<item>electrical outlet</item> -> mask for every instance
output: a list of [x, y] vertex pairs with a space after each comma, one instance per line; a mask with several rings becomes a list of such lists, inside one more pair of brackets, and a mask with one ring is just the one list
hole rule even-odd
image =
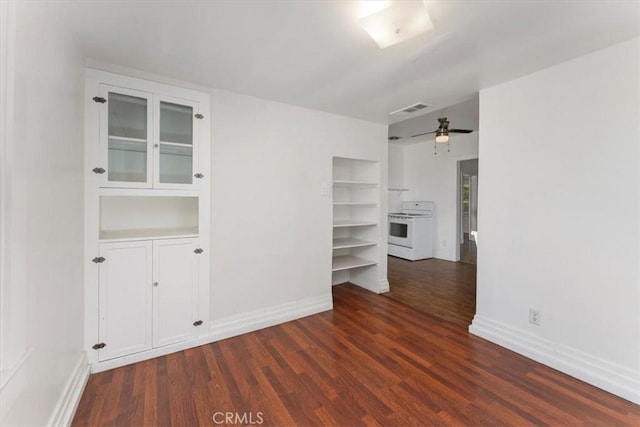
[[529, 311], [529, 323], [539, 326], [540, 326], [541, 322], [541, 315], [540, 311], [536, 309], [530, 308]]
[[321, 183], [320, 188], [320, 195], [322, 196], [326, 196], [328, 193], [328, 185], [325, 183]]

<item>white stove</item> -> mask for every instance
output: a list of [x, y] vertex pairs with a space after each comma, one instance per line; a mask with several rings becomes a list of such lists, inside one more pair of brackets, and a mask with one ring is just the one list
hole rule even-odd
[[410, 260], [416, 260], [430, 258], [433, 256], [433, 221], [434, 203], [429, 201], [411, 201], [402, 203], [402, 212], [396, 213], [390, 213], [388, 216], [389, 223], [388, 232], [388, 254], [394, 256]]

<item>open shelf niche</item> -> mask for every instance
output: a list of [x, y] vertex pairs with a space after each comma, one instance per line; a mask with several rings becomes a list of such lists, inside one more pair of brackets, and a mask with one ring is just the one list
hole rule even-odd
[[370, 289], [377, 286], [378, 276], [379, 241], [380, 177], [379, 162], [355, 158], [333, 157], [333, 211], [332, 284], [350, 282]]
[[199, 214], [198, 197], [178, 196], [132, 196], [128, 195], [120, 196], [102, 195], [100, 199], [99, 238], [100, 242], [109, 242], [139, 240], [147, 240], [157, 238], [175, 238], [198, 237], [199, 231]]

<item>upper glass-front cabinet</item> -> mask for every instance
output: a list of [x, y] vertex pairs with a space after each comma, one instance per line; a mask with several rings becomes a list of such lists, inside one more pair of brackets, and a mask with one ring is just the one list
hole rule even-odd
[[154, 183], [157, 187], [192, 185], [195, 177], [194, 162], [196, 155], [194, 143], [195, 129], [194, 125], [196, 104], [174, 99], [162, 98], [159, 103], [159, 143], [156, 169], [158, 172], [155, 176]]
[[185, 100], [154, 95], [144, 92], [101, 84], [100, 96], [97, 101], [105, 104], [100, 111], [100, 166], [93, 171], [102, 175], [102, 187], [171, 188], [193, 188], [201, 174], [196, 170], [197, 152], [197, 131], [198, 103]]

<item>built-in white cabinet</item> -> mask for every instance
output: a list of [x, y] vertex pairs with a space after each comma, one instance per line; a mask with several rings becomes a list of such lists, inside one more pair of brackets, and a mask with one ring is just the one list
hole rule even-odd
[[202, 251], [197, 245], [197, 239], [166, 239], [153, 241], [153, 347], [159, 347], [192, 339], [197, 336], [196, 328], [203, 323], [197, 312], [198, 291], [197, 284], [197, 263], [199, 259], [203, 258]]
[[100, 333], [99, 360], [102, 361], [192, 339], [197, 335], [195, 328], [200, 324], [197, 307], [197, 266], [199, 255], [197, 239], [162, 239], [162, 240], [107, 243], [100, 244], [99, 271], [100, 304], [99, 313], [99, 327]]
[[99, 350], [99, 360], [106, 360], [143, 351], [152, 348], [152, 241], [147, 241], [100, 244], [99, 256], [96, 260], [99, 276], [99, 337], [96, 346]]
[[361, 159], [333, 157], [333, 215], [332, 280], [333, 284], [348, 282], [359, 284], [371, 289], [377, 286], [378, 281], [377, 268], [379, 253], [379, 198], [379, 162]]
[[98, 153], [91, 171], [99, 176], [100, 187], [137, 188], [196, 189], [204, 175], [201, 165], [200, 147], [202, 143], [202, 126], [208, 126], [208, 106], [202, 106], [202, 97], [186, 91], [178, 95], [175, 90], [163, 91], [164, 86], [141, 85], [145, 90], [134, 89], [121, 77], [114, 78], [112, 74], [95, 72], [86, 87], [94, 104], [87, 110], [98, 119], [87, 127], [92, 133], [90, 140], [98, 146]]
[[96, 372], [198, 345], [209, 333], [210, 137], [209, 94], [97, 70], [86, 69], [85, 138], [85, 345], [92, 372]]

